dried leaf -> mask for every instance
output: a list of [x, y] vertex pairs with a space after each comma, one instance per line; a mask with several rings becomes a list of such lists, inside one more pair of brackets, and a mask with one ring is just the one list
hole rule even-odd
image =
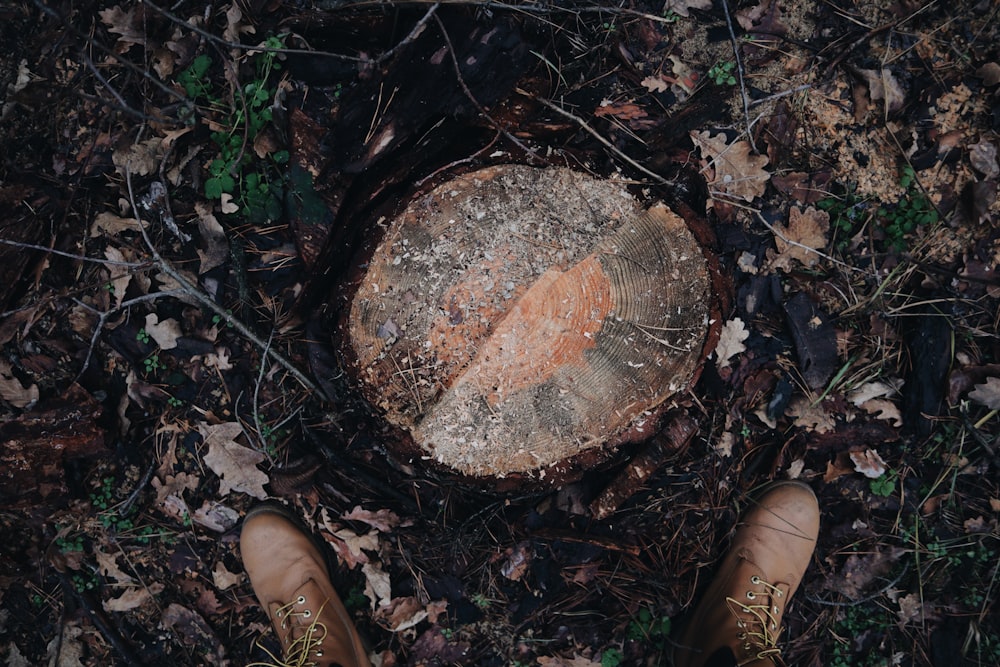
[[733, 447], [735, 443], [735, 435], [731, 432], [727, 431], [722, 433], [722, 434], [714, 446], [715, 451], [721, 456], [726, 457], [731, 457], [733, 452]]
[[364, 535], [360, 535], [347, 528], [333, 530], [330, 524], [326, 522], [326, 527], [332, 532], [323, 534], [339, 557], [349, 569], [353, 569], [359, 564], [365, 564], [369, 562], [369, 558], [365, 551], [377, 552], [378, 548], [378, 531], [371, 531]]
[[506, 553], [507, 558], [501, 567], [501, 573], [508, 579], [515, 581], [520, 580], [527, 571], [533, 557], [533, 552], [529, 543], [523, 542], [513, 548], [509, 548]]
[[810, 400], [804, 396], [798, 396], [791, 401], [786, 411], [787, 415], [796, 418], [793, 425], [820, 433], [826, 433], [834, 429], [835, 423], [834, 418], [826, 412], [822, 405], [812, 405]]
[[199, 232], [204, 248], [198, 248], [197, 253], [200, 261], [199, 276], [225, 263], [229, 256], [229, 244], [224, 230], [222, 226], [214, 215], [210, 206], [202, 202], [195, 203], [195, 209], [198, 216], [198, 224]]
[[669, 89], [669, 84], [657, 75], [649, 75], [641, 81], [641, 85], [645, 87], [649, 91], [655, 93], [664, 92]]
[[869, 479], [877, 479], [886, 473], [886, 464], [877, 451], [870, 449], [866, 449], [862, 451], [854, 451], [850, 452], [850, 457], [855, 465], [855, 471], [859, 472]]
[[428, 617], [428, 613], [424, 605], [415, 597], [408, 596], [395, 598], [380, 606], [376, 614], [376, 618], [382, 620], [391, 632], [401, 632], [417, 625]]
[[119, 567], [116, 560], [117, 554], [111, 554], [103, 552], [99, 547], [94, 547], [94, 553], [95, 559], [98, 565], [98, 570], [103, 576], [111, 578], [116, 584], [125, 585], [135, 585], [136, 581], [133, 577], [123, 572]]
[[982, 174], [987, 179], [996, 179], [1000, 174], [1000, 167], [997, 160], [998, 156], [997, 147], [992, 143], [981, 139], [979, 143], [969, 145], [970, 156], [970, 161], [973, 167]]
[[847, 396], [848, 400], [857, 407], [861, 407], [865, 403], [872, 399], [881, 398], [890, 398], [897, 395], [899, 389], [903, 384], [902, 380], [897, 379], [890, 382], [874, 381], [866, 383], [848, 392]]
[[162, 157], [163, 141], [160, 137], [155, 137], [117, 149], [112, 153], [112, 161], [122, 174], [129, 173], [133, 175], [145, 176], [157, 172]]
[[897, 614], [899, 627], [902, 627], [909, 624], [916, 623], [923, 624], [928, 621], [934, 620], [934, 608], [932, 604], [921, 601], [921, 595], [917, 593], [910, 593], [898, 599], [899, 610]]
[[871, 399], [863, 403], [859, 406], [869, 414], [873, 414], [879, 419], [891, 421], [893, 426], [897, 428], [902, 426], [903, 422], [899, 408], [893, 402], [883, 399]]
[[374, 613], [376, 607], [383, 604], [391, 598], [391, 584], [389, 574], [383, 571], [380, 564], [365, 563], [362, 567], [362, 573], [364, 574], [366, 582], [364, 594], [371, 602], [371, 608]]
[[543, 667], [601, 667], [603, 663], [594, 661], [589, 658], [575, 654], [572, 658], [565, 658], [557, 656], [551, 657], [541, 656], [536, 659], [537, 663]]
[[115, 308], [120, 306], [133, 276], [120, 264], [127, 262], [126, 258], [121, 250], [112, 246], [108, 246], [104, 253], [106, 258], [111, 262], [105, 265], [110, 277], [110, 283], [112, 287]]
[[228, 193], [222, 193], [220, 197], [220, 206], [222, 214], [232, 214], [239, 211], [239, 207], [233, 200], [234, 198], [232, 194]]
[[237, 2], [233, 2], [226, 12], [226, 20], [227, 24], [223, 34], [223, 39], [227, 41], [236, 43], [240, 42], [240, 36], [244, 33], [253, 34], [256, 32], [255, 27], [244, 22], [242, 12], [239, 7]]
[[192, 519], [195, 523], [216, 532], [223, 533], [235, 526], [239, 519], [239, 513], [235, 510], [218, 502], [206, 500], [200, 508], [193, 513]]
[[1000, 410], [1000, 378], [996, 377], [989, 377], [985, 383], [981, 384], [977, 384], [975, 389], [968, 394], [969, 398], [993, 410]]
[[18, 409], [27, 409], [34, 405], [39, 400], [39, 389], [33, 382], [30, 386], [26, 387], [16, 378], [10, 365], [6, 360], [0, 359], [0, 398]]
[[139, 607], [148, 601], [152, 599], [152, 595], [161, 592], [164, 588], [163, 584], [157, 583], [153, 583], [146, 587], [129, 588], [119, 596], [103, 602], [104, 609], [109, 612], [125, 612]]
[[384, 533], [390, 532], [400, 525], [410, 525], [410, 522], [403, 524], [399, 516], [387, 509], [381, 509], [375, 512], [362, 509], [360, 505], [353, 508], [350, 512], [343, 515], [342, 518], [346, 520], [353, 520], [365, 523]]
[[750, 336], [743, 321], [738, 317], [726, 322], [722, 328], [719, 341], [715, 350], [717, 367], [721, 369], [727, 367], [734, 356], [745, 351], [744, 341]]
[[244, 574], [230, 572], [226, 567], [222, 561], [218, 561], [212, 573], [213, 579], [213, 583], [216, 589], [220, 590], [225, 590], [240, 583], [244, 579]]
[[712, 6], [712, 0], [666, 0], [663, 8], [663, 12], [672, 12], [682, 17], [690, 17], [690, 9], [705, 10], [709, 10]]
[[886, 116], [902, 108], [905, 97], [904, 91], [890, 70], [885, 67], [880, 70], [870, 70], [862, 69], [857, 71], [865, 80], [869, 88], [869, 95], [872, 101], [883, 101]]
[[808, 267], [814, 266], [820, 260], [820, 255], [815, 251], [826, 247], [829, 228], [829, 213], [809, 207], [803, 211], [796, 207], [791, 207], [789, 214], [789, 222], [787, 226], [774, 224], [775, 242], [778, 254], [771, 257], [770, 267], [788, 271], [793, 267], [793, 261]]
[[166, 475], [162, 483], [158, 478], [154, 478], [151, 483], [157, 491], [156, 504], [161, 505], [165, 502], [166, 498], [172, 495], [179, 497], [183, 497], [183, 491], [187, 489], [192, 490], [196, 489], [200, 483], [200, 479], [197, 475], [181, 472], [176, 475]]
[[116, 41], [116, 53], [125, 53], [133, 44], [146, 45], [146, 37], [143, 25], [143, 17], [139, 10], [140, 5], [135, 5], [127, 11], [122, 10], [121, 6], [117, 5], [111, 8], [98, 12], [102, 22], [108, 27], [108, 32], [119, 35]]
[[236, 422], [227, 422], [215, 425], [199, 424], [199, 429], [209, 450], [203, 462], [220, 477], [219, 495], [226, 496], [232, 489], [262, 500], [268, 495], [262, 486], [269, 482], [267, 474], [255, 467], [266, 458], [263, 453], [238, 444], [233, 439], [242, 433], [242, 426]]
[[146, 332], [157, 344], [163, 350], [173, 349], [177, 347], [177, 340], [182, 334], [179, 323], [174, 319], [170, 318], [161, 322], [158, 321], [158, 316], [154, 313], [148, 313], [145, 318], [145, 324], [144, 328]]
[[1000, 65], [995, 62], [989, 62], [980, 67], [975, 73], [977, 77], [981, 78], [986, 86], [994, 86], [1000, 83]]
[[110, 235], [115, 235], [123, 231], [138, 231], [138, 221], [134, 218], [124, 218], [109, 212], [100, 212], [94, 219], [89, 231], [89, 236], [92, 238], [97, 236], [103, 231]]
[[706, 159], [710, 160], [710, 167], [714, 169], [714, 178], [709, 184], [711, 191], [724, 193], [749, 202], [763, 194], [770, 175], [763, 167], [768, 163], [768, 157], [750, 154], [751, 147], [748, 141], [737, 141], [727, 145], [725, 134], [721, 133], [712, 138], [709, 131], [698, 132], [692, 131], [691, 138]]

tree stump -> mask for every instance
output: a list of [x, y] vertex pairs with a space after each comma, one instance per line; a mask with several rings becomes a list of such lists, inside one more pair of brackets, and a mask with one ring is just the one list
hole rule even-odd
[[357, 288], [347, 320], [347, 348], [353, 375], [366, 399], [383, 410], [388, 421], [407, 432], [428, 457], [466, 476], [501, 478], [517, 472], [545, 477], [548, 469], [583, 452], [652, 436], [657, 409], [672, 395], [689, 387], [701, 357], [709, 321], [710, 279], [704, 255], [683, 220], [661, 204], [645, 210], [620, 182], [596, 179], [567, 169], [500, 165], [460, 176], [417, 198], [390, 223]]

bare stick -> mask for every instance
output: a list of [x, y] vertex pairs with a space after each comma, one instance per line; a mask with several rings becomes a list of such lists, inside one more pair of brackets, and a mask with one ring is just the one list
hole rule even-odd
[[397, 52], [413, 41], [422, 33], [430, 19], [434, 16], [436, 11], [440, 5], [440, 2], [435, 2], [431, 6], [406, 37], [396, 45], [381, 55], [373, 61], [375, 65], [379, 65], [392, 57]]
[[740, 53], [739, 44], [735, 34], [729, 7], [728, 0], [723, 0], [723, 8], [733, 48], [742, 100], [744, 111], [747, 137], [754, 152], [758, 152], [753, 138], [749, 112], [749, 101], [745, 85], [744, 69]]
[[[175, 281], [183, 293], [193, 298], [224, 321], [241, 335], [263, 351], [292, 375], [306, 388], [328, 401], [329, 397], [299, 369], [286, 358], [271, 347], [239, 320], [220, 306], [178, 271], [158, 253], [147, 232], [143, 221], [137, 216], [139, 227], [145, 243], [158, 269]], [[130, 171], [126, 169], [125, 173], [129, 199], [132, 209], [137, 212]]]
[[540, 159], [534, 150], [527, 146], [511, 133], [496, 122], [474, 96], [464, 81], [453, 45], [441, 19], [435, 13], [433, 17], [437, 23], [446, 43], [451, 60], [459, 83], [464, 93], [482, 115], [492, 126], [525, 152], [530, 158], [536, 160]]
[[602, 136], [583, 119], [567, 111], [550, 101], [533, 95], [517, 87], [515, 92], [535, 99], [546, 107], [575, 122], [583, 129], [590, 134], [624, 161], [637, 170], [662, 184], [669, 185], [670, 181], [643, 166], [623, 152]]

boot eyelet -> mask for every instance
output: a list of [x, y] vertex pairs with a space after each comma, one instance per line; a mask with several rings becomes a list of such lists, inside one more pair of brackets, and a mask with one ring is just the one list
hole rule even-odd
[[311, 616], [311, 611], [307, 609], [302, 614], [303, 617], [306, 618], [310, 618]]
[[282, 619], [282, 612], [280, 611], [276, 611], [276, 617], [280, 619], [281, 617]]
[[752, 584], [757, 585], [761, 584], [762, 580], [758, 577], [759, 576], [753, 575], [750, 580]]
[[746, 594], [747, 599], [752, 600], [756, 599], [756, 594], [752, 591], [748, 591]]
[[306, 600], [304, 596], [300, 595], [297, 599], [297, 601], [296, 602], [301, 605], [302, 604], [304, 604]]
[[781, 613], [780, 608], [776, 605], [775, 604], [772, 608], [772, 613], [776, 615], [780, 614]]
[[746, 633], [739, 633], [737, 636], [737, 638], [741, 640], [746, 639]]

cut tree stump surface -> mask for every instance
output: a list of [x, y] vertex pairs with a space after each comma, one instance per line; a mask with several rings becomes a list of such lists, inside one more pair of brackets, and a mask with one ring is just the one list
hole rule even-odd
[[466, 476], [498, 476], [544, 470], [586, 450], [653, 435], [654, 410], [675, 393], [687, 389], [701, 357], [709, 319], [709, 277], [704, 255], [682, 219], [661, 204], [645, 210], [620, 182], [596, 179], [567, 169], [501, 165], [458, 177], [413, 200], [401, 215], [391, 221], [353, 297], [347, 328], [354, 373], [367, 399], [383, 410], [389, 422], [407, 431], [428, 456]]

